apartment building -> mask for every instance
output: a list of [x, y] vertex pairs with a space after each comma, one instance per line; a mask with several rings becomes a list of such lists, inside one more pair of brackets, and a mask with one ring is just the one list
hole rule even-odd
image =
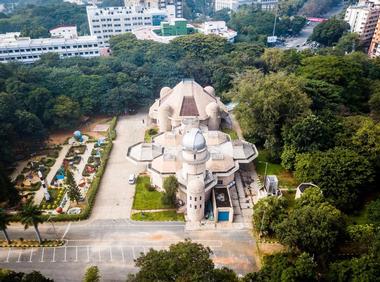
[[215, 0], [215, 11], [221, 10], [225, 8], [235, 11], [241, 6], [245, 5], [254, 6], [266, 11], [273, 11], [276, 7], [278, 3], [278, 0]]
[[368, 51], [368, 55], [371, 57], [379, 57], [380, 55], [380, 20], [378, 20], [377, 24], [372, 40]]
[[168, 19], [168, 13], [166, 10], [152, 9], [148, 9], [142, 6], [109, 7], [103, 8], [99, 8], [95, 6], [87, 6], [87, 16], [91, 35], [97, 38], [100, 46], [104, 47], [109, 45], [108, 42], [109, 38], [113, 36], [122, 34], [144, 26], [159, 26], [161, 22]]
[[358, 33], [361, 41], [365, 44], [369, 44], [374, 34], [379, 17], [380, 13], [380, 0], [375, 0], [371, 1], [361, 0], [357, 4], [349, 6], [346, 11], [345, 17], [345, 21], [350, 24], [350, 31], [353, 32]]
[[100, 56], [100, 49], [97, 38], [93, 36], [78, 36], [76, 26], [62, 26], [51, 30], [50, 31], [52, 38], [46, 38], [32, 39], [29, 37], [21, 37], [20, 32], [15, 32], [3, 34], [0, 34], [0, 62], [3, 63], [17, 61], [24, 63], [32, 63], [40, 59], [41, 55], [52, 52], [59, 54], [60, 58], [66, 58], [78, 56], [89, 58]]
[[124, 0], [124, 3], [126, 7], [133, 6], [143, 6], [144, 8], [151, 9], [157, 9], [164, 10], [173, 9], [174, 12], [172, 16], [176, 18], [182, 18], [183, 16], [183, 12], [182, 7], [183, 5], [182, 0]]

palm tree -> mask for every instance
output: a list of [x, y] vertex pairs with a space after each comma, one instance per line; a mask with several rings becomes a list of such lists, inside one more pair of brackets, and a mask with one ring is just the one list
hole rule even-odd
[[11, 217], [2, 209], [0, 209], [0, 228], [2, 231], [9, 245], [11, 242], [11, 241], [7, 232], [7, 228], [9, 224], [10, 226]]
[[22, 206], [22, 208], [20, 212], [21, 222], [24, 226], [25, 230], [29, 228], [29, 226], [33, 226], [35, 230], [39, 242], [41, 245], [42, 241], [41, 236], [38, 229], [38, 224], [44, 222], [43, 218], [41, 216], [42, 213], [38, 206], [34, 205], [31, 200], [26, 203], [26, 204]]

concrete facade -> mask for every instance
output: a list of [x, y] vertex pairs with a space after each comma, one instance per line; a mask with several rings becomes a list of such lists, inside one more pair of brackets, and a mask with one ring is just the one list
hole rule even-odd
[[[165, 87], [161, 89], [160, 97], [151, 107], [149, 112], [150, 124], [158, 126], [160, 133], [153, 138], [153, 145], [149, 145], [139, 142], [128, 149], [127, 156], [132, 162], [139, 163], [144, 162], [147, 166], [147, 170], [151, 177], [151, 184], [163, 191], [163, 180], [167, 177], [172, 175], [177, 177], [179, 185], [177, 196], [186, 206], [187, 220], [191, 222], [199, 222], [205, 218], [213, 218], [218, 220], [218, 216], [212, 213], [217, 212], [223, 216], [223, 220], [233, 221], [233, 209], [229, 189], [235, 185], [235, 173], [239, 171], [240, 165], [250, 163], [258, 156], [257, 148], [252, 144], [240, 140], [232, 141], [230, 136], [220, 131], [222, 125], [228, 124], [229, 116], [223, 103], [216, 97], [214, 88], [210, 86], [202, 87], [193, 80], [185, 79], [173, 88]], [[214, 196], [215, 190], [223, 188], [225, 192]], [[209, 204], [214, 207], [206, 209]]]

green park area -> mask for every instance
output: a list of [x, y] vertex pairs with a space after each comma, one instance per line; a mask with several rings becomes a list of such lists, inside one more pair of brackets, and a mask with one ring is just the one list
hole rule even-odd
[[151, 188], [150, 179], [148, 176], [138, 176], [136, 183], [136, 188], [134, 200], [133, 205], [133, 209], [138, 210], [142, 210], [163, 209], [172, 208], [172, 206], [167, 204], [163, 204], [162, 200], [165, 193], [156, 191], [152, 186]]
[[270, 161], [269, 153], [266, 149], [262, 150], [259, 149], [259, 155], [257, 159], [255, 161], [256, 170], [259, 175], [259, 176], [264, 177], [265, 173], [266, 165], [267, 167], [267, 175], [276, 175], [278, 178], [280, 187], [291, 188], [295, 188], [298, 184], [292, 173], [281, 166], [281, 164], [278, 164]]
[[139, 212], [134, 214], [130, 217], [134, 220], [141, 221], [184, 221], [184, 216], [183, 214], [179, 214], [174, 210], [168, 210], [170, 211], [150, 212]]

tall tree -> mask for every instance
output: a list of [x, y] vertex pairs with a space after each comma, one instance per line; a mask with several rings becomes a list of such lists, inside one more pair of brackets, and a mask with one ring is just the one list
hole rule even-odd
[[235, 114], [241, 125], [244, 133], [252, 141], [263, 145], [269, 149], [275, 157], [279, 157], [279, 154], [282, 147], [282, 140], [281, 133], [286, 127], [290, 127], [294, 125], [298, 119], [308, 115], [311, 102], [304, 92], [300, 89], [299, 80], [296, 76], [281, 72], [265, 75], [258, 71], [249, 71], [236, 78], [233, 90], [231, 90], [229, 95], [237, 105], [235, 109]]
[[82, 195], [78, 186], [75, 181], [74, 177], [70, 169], [66, 169], [65, 174], [65, 182], [67, 189], [67, 194], [71, 202], [72, 201], [76, 201], [77, 205], [79, 203], [77, 202], [81, 199]]
[[315, 41], [326, 46], [331, 46], [335, 43], [339, 41], [343, 34], [348, 31], [350, 27], [348, 23], [343, 20], [340, 20], [336, 18], [333, 18], [328, 20], [317, 25], [314, 29], [312, 34], [308, 40]]
[[99, 270], [97, 266], [91, 266], [87, 268], [85, 275], [83, 279], [83, 282], [99, 282], [101, 277], [99, 273]]
[[0, 209], [0, 229], [1, 229], [3, 233], [5, 238], [6, 238], [8, 244], [12, 243], [7, 232], [7, 228], [10, 224], [11, 218], [3, 209]]
[[165, 204], [169, 204], [174, 205], [176, 200], [176, 194], [178, 190], [178, 181], [176, 177], [174, 176], [169, 176], [164, 179], [163, 187], [165, 191], [164, 197], [162, 199]]
[[38, 227], [39, 224], [44, 222], [43, 218], [41, 216], [42, 213], [38, 206], [33, 204], [32, 200], [30, 200], [25, 204], [23, 205], [20, 212], [19, 211], [20, 216], [20, 220], [22, 224], [23, 224], [25, 229], [29, 229], [29, 225], [34, 227], [37, 238], [40, 244], [42, 244], [42, 240]]

